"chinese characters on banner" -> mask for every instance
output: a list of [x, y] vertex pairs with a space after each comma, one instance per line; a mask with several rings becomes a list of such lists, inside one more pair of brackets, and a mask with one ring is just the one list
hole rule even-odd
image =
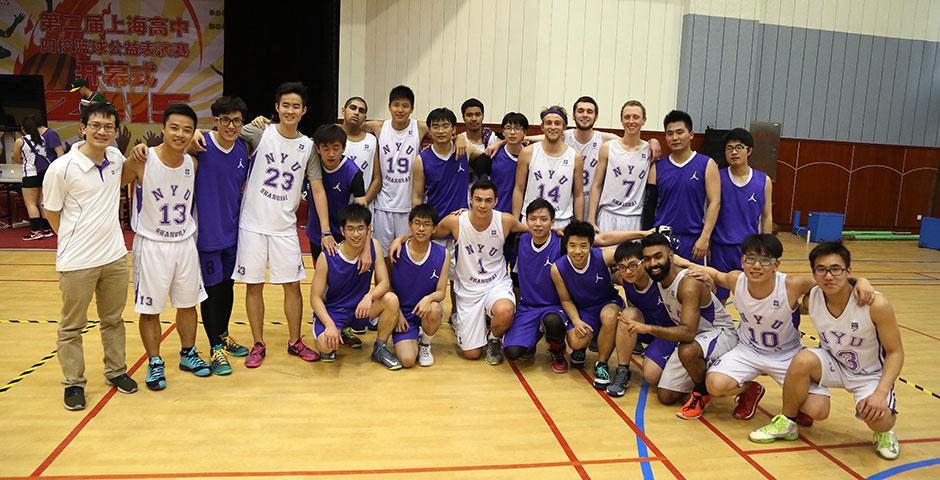
[[72, 0], [68, 1], [4, 0], [0, 9], [0, 32], [12, 31], [0, 40], [0, 73], [42, 75], [45, 83], [47, 115], [53, 129], [78, 129], [80, 94], [69, 91], [68, 84], [75, 78], [86, 79], [91, 90], [101, 94], [117, 107], [123, 121], [130, 124], [130, 131], [125, 133], [128, 144], [133, 137], [142, 141], [144, 131], [158, 129], [152, 125], [162, 122], [161, 112], [172, 102], [185, 102], [191, 105], [203, 121], [209, 121], [211, 103], [222, 94], [224, 12], [222, 0], [170, 0], [147, 2], [120, 0]]

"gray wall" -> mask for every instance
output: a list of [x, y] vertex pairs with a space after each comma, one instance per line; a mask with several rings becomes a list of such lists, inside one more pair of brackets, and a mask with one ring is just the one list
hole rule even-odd
[[782, 122], [782, 136], [786, 137], [934, 147], [940, 146], [940, 43], [764, 24], [753, 20], [686, 14], [683, 19], [677, 106], [693, 116], [696, 131], [703, 131], [707, 125], [717, 128], [748, 127], [752, 120]]

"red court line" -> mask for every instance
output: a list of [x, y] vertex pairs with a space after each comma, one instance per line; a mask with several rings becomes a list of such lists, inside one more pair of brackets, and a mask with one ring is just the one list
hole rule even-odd
[[[666, 467], [677, 479], [684, 480], [685, 478], [666, 456], [649, 438], [621, 408], [605, 392], [593, 388], [593, 379], [582, 369], [577, 370], [598, 394], [617, 414], [629, 427], [632, 431], [644, 441], [650, 450], [654, 451], [656, 458], [660, 458]], [[631, 358], [631, 362], [637, 362]]]
[[[57, 458], [91, 420], [102, 410], [117, 391], [116, 387], [111, 387], [99, 401], [72, 430], [46, 458], [31, 475], [34, 477], [41, 475]], [[126, 372], [128, 376], [132, 376], [146, 360], [147, 356], [145, 352], [130, 369]], [[162, 334], [160, 339], [161, 343], [176, 327], [176, 324], [173, 324]]]
[[[40, 478], [51, 480], [66, 479], [99, 479], [120, 480], [179, 478], [192, 478], [259, 477], [310, 476], [334, 476], [435, 473], [471, 471], [485, 471], [516, 470], [561, 467], [569, 467], [579, 465], [600, 465], [637, 463], [645, 461], [660, 460], [656, 457], [639, 458], [604, 459], [573, 462], [569, 461], [525, 463], [521, 464], [466, 465], [433, 467], [410, 467], [379, 469], [336, 470], [290, 471], [205, 472], [151, 473], [141, 473], [86, 475], [67, 475], [45, 476]], [[0, 480], [23, 480], [36, 477], [0, 477]]]
[[[748, 454], [783, 453], [812, 450], [815, 448], [808, 446], [801, 446], [797, 447], [791, 447], [768, 449], [758, 449], [744, 451]], [[819, 448], [828, 449], [836, 449], [872, 446], [872, 442], [853, 442], [849, 443], [819, 445]], [[924, 438], [920, 439], [911, 439], [899, 440], [899, 443], [903, 444], [926, 443], [940, 442], [940, 438]]]
[[[847, 473], [859, 480], [864, 480], [864, 477], [826, 451], [825, 447], [821, 447], [810, 440], [804, 435], [800, 434], [799, 439], [828, 459], [833, 463], [843, 469]], [[767, 416], [772, 418], [773, 416], [767, 410], [762, 407], [758, 406], [757, 409]]]
[[582, 479], [590, 479], [590, 477], [581, 465], [576, 456], [550, 415], [541, 403], [532, 389], [515, 363], [510, 361], [509, 363], [510, 367], [515, 374], [547, 424], [553, 433], [558, 442]]
[[738, 446], [732, 441], [710, 422], [704, 417], [699, 417], [699, 420], [738, 454], [742, 458], [746, 461], [758, 471], [767, 479], [773, 479], [776, 478], [772, 475]]
[[934, 340], [940, 341], [940, 338], [934, 336], [926, 333], [904, 325], [898, 324], [899, 327], [919, 334], [925, 336]]

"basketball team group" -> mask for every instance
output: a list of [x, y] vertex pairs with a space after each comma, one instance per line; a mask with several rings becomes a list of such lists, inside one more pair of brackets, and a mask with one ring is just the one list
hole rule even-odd
[[[459, 108], [466, 131], [457, 135], [458, 117], [448, 108], [433, 108], [423, 122], [412, 118], [415, 95], [406, 85], [390, 90], [387, 120], [368, 120], [369, 104], [358, 96], [344, 102], [342, 124], [319, 126], [310, 139], [297, 128], [307, 109], [307, 91], [303, 84], [289, 81], [276, 88], [274, 117], [248, 120], [246, 103], [237, 97], [221, 97], [211, 106], [213, 129], [199, 131], [197, 114], [186, 104], [172, 104], [162, 115], [162, 144], [121, 152], [113, 146], [122, 119], [113, 106], [103, 101], [82, 102], [81, 140], [39, 172], [40, 131], [26, 132], [18, 153], [42, 206], [34, 225], [40, 235], [58, 234], [56, 265], [63, 304], [57, 342], [67, 410], [85, 409], [82, 333], [89, 327], [87, 308], [95, 298], [103, 347], [105, 380], [123, 393], [135, 393], [138, 384], [126, 373], [123, 312], [131, 273], [141, 340], [148, 356], [145, 384], [152, 390], [166, 389], [169, 376], [161, 352], [161, 315], [170, 301], [181, 345], [179, 369], [201, 377], [233, 373], [228, 357], [244, 357], [245, 367], [258, 369], [266, 358], [264, 284], [281, 285], [288, 333], [287, 353], [307, 362], [335, 362], [340, 348], [361, 349], [361, 334], [376, 330], [370, 358], [388, 370], [433, 366], [432, 340], [447, 317], [461, 357], [490, 364], [531, 359], [544, 338], [554, 373], [593, 366], [594, 386], [613, 397], [623, 396], [631, 381], [631, 357], [641, 356], [638, 368], [663, 405], [680, 405], [677, 418], [700, 418], [713, 397], [735, 396], [734, 418], [752, 419], [766, 389], [755, 379], [766, 374], [783, 387], [782, 411], [748, 437], [757, 444], [798, 438], [799, 430], [829, 416], [831, 388], [847, 389], [854, 397], [856, 416], [872, 430], [875, 452], [886, 460], [899, 457], [893, 387], [905, 358], [891, 303], [865, 279], [852, 276], [850, 252], [840, 243], [822, 242], [809, 253], [810, 275], [781, 273], [782, 245], [773, 233], [771, 178], [748, 165], [755, 142], [747, 129], [734, 128], [722, 139], [728, 168], [692, 149], [693, 127], [690, 115], [673, 109], [662, 121], [670, 154], [662, 158], [659, 142], [640, 139], [648, 112], [634, 99], [621, 106], [622, 137], [594, 130], [599, 105], [590, 97], [577, 98], [571, 110], [554, 105], [539, 112], [540, 136], [529, 136], [530, 119], [514, 111], [503, 116], [499, 134], [484, 127], [484, 104], [471, 98]], [[296, 215], [302, 198], [308, 201], [305, 232], [315, 263], [308, 299], [313, 328], [309, 347], [304, 341], [302, 280], [306, 279]], [[244, 284], [251, 343], [243, 346], [228, 333], [236, 281]], [[131, 184], [132, 270], [129, 274], [119, 215], [122, 188]], [[818, 348], [803, 347], [799, 328], [801, 312], [809, 314], [821, 340]], [[198, 305], [211, 350], [205, 361], [196, 350]], [[740, 318], [736, 325], [724, 306], [731, 294]]]

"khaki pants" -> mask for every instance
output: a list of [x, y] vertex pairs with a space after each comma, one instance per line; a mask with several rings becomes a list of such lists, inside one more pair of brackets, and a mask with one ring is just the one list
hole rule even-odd
[[125, 352], [125, 330], [122, 315], [126, 302], [129, 278], [126, 259], [123, 255], [120, 259], [102, 266], [74, 271], [59, 272], [59, 284], [62, 295], [62, 316], [57, 339], [58, 357], [64, 376], [63, 384], [67, 386], [77, 386], [84, 387], [86, 383], [81, 331], [86, 327], [88, 320], [88, 308], [93, 295], [95, 296], [98, 315], [100, 322], [99, 327], [104, 353], [104, 378], [112, 378], [126, 373]]

